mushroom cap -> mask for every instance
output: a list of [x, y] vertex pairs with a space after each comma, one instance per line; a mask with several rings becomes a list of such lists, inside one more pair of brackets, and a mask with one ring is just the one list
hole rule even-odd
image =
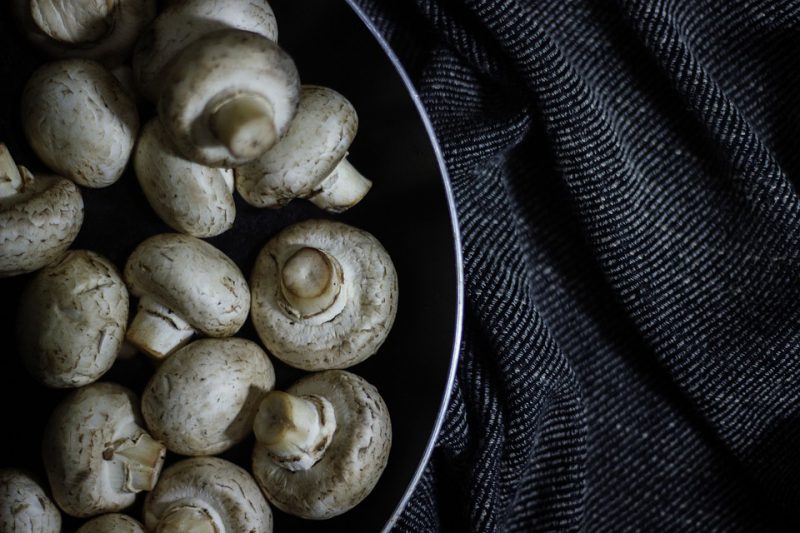
[[61, 529], [61, 514], [38, 483], [26, 474], [18, 470], [5, 468], [0, 470], [0, 531], [22, 533], [59, 533]]
[[321, 459], [309, 469], [292, 472], [276, 464], [270, 457], [266, 447], [256, 443], [253, 454], [253, 471], [257, 481], [272, 504], [287, 513], [310, 519], [326, 519], [346, 512], [361, 502], [374, 488], [387, 463], [392, 439], [390, 417], [385, 403], [375, 387], [359, 376], [346, 371], [332, 370], [306, 376], [287, 389], [288, 393], [298, 396], [316, 395], [324, 397], [333, 405], [336, 421], [336, 429], [330, 444]]
[[[143, 422], [138, 409], [138, 402], [134, 393], [126, 388], [112, 383], [94, 383], [78, 389], [65, 398], [54, 410], [44, 430], [43, 449], [43, 460], [55, 501], [63, 511], [73, 516], [86, 517], [104, 513], [119, 511], [133, 504], [137, 494], [123, 489], [127, 479], [113, 473], [123, 469], [118, 457], [112, 454], [110, 459], [106, 459], [110, 443], [142, 433]], [[157, 468], [163, 461], [163, 453]]]
[[319, 186], [345, 157], [358, 129], [358, 116], [352, 104], [343, 96], [332, 89], [318, 86], [304, 85], [302, 89], [297, 111], [284, 136], [257, 160], [235, 169], [237, 190], [248, 203], [257, 207], [280, 207], [294, 198], [304, 198], [314, 194]]
[[195, 328], [212, 337], [227, 337], [237, 332], [246, 320], [250, 303], [250, 294], [244, 277], [234, 262], [219, 250], [206, 242], [191, 236], [171, 233], [156, 235], [139, 244], [127, 261], [124, 272], [124, 278], [132, 294], [138, 297], [148, 295], [176, 313]]
[[162, 82], [170, 61], [185, 47], [203, 36], [216, 31], [229, 28], [247, 31], [259, 34], [273, 41], [277, 41], [278, 29], [274, 14], [266, 0], [185, 0], [173, 3], [161, 12], [153, 23], [141, 36], [134, 51], [133, 64], [135, 79], [140, 92], [146, 99], [156, 102], [160, 93]]
[[183, 49], [171, 63], [159, 100], [159, 115], [170, 137], [178, 148], [187, 158], [209, 166], [235, 167], [250, 161], [236, 156], [218, 140], [211, 127], [210, 115], [216, 107], [226, 100], [242, 94], [257, 95], [271, 107], [275, 132], [278, 137], [284, 134], [296, 110], [300, 90], [299, 75], [291, 57], [272, 41], [258, 34], [235, 29], [217, 31], [204, 36]]
[[136, 520], [127, 515], [116, 513], [111, 513], [94, 518], [86, 522], [78, 529], [76, 533], [145, 533], [143, 526]]
[[97, 62], [81, 59], [68, 59], [45, 64], [35, 71], [25, 87], [21, 105], [23, 129], [27, 139], [38, 156], [49, 168], [80, 185], [95, 188], [111, 185], [122, 175], [132, 151], [139, 126], [138, 113], [135, 104], [118, 80], [107, 69]]
[[[367, 232], [342, 223], [325, 220], [308, 220], [286, 228], [267, 243], [258, 256], [251, 276], [252, 298], [251, 310], [253, 322], [259, 336], [271, 354], [292, 366], [306, 370], [317, 370], [348, 367], [357, 364], [375, 353], [388, 335], [395, 318], [398, 298], [397, 275], [390, 257], [378, 240]], [[281, 289], [281, 265], [299, 249], [305, 247], [320, 249], [338, 261], [342, 270], [343, 290], [347, 290], [347, 298], [343, 308], [334, 318], [319, 324], [288, 316], [279, 305], [279, 296]]]
[[74, 57], [97, 60], [112, 65], [124, 60], [132, 48], [141, 31], [156, 15], [156, 0], [83, 0], [79, 2], [66, 2], [62, 0], [13, 0], [12, 4], [15, 12], [31, 42], [50, 55], [61, 58]]
[[255, 342], [237, 338], [198, 340], [178, 350], [161, 364], [145, 388], [142, 399], [142, 411], [147, 425], [154, 437], [165, 443], [169, 450], [184, 455], [199, 456], [221, 453], [241, 441], [250, 433], [261, 397], [274, 387], [275, 377], [273, 366], [264, 352]]
[[205, 504], [217, 514], [225, 525], [225, 532], [271, 533], [273, 528], [272, 510], [250, 474], [239, 466], [220, 458], [212, 457], [198, 457], [182, 460], [164, 470], [158, 483], [153, 491], [149, 493], [144, 502], [144, 521], [148, 531], [157, 531], [158, 523], [172, 506], [190, 500], [199, 501]]
[[79, 189], [67, 179], [55, 176], [37, 176], [22, 193], [9, 197], [0, 199], [0, 277], [7, 277], [37, 270], [57, 260], [75, 240], [83, 222], [83, 201]]
[[134, 153], [134, 167], [137, 178], [151, 206], [163, 221], [176, 230], [197, 237], [213, 237], [231, 228], [235, 220], [236, 212], [232, 191], [233, 171], [229, 169], [206, 167], [183, 158], [172, 145], [159, 120], [154, 118], [144, 126]]
[[114, 265], [96, 253], [83, 250], [69, 250], [59, 262], [40, 271], [26, 289], [21, 300], [18, 322], [18, 336], [21, 356], [30, 373], [39, 381], [52, 387], [73, 387], [82, 386], [97, 380], [112, 366], [122, 345], [128, 317], [129, 300], [127, 290]]

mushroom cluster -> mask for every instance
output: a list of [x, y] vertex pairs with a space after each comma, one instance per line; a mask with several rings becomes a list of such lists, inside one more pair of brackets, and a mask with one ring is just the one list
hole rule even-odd
[[[330, 213], [340, 213], [361, 201], [373, 185], [346, 159], [359, 124], [355, 109], [345, 96], [327, 86], [303, 85], [293, 59], [279, 46], [276, 17], [266, 0], [186, 0], [168, 3], [159, 13], [157, 0], [12, 0], [12, 10], [31, 42], [54, 58], [34, 71], [23, 90], [21, 128], [34, 154], [55, 174], [35, 174], [16, 164], [5, 145], [0, 142], [0, 278], [31, 273], [17, 308], [17, 346], [21, 361], [35, 380], [47, 387], [66, 389], [44, 427], [41, 453], [48, 484], [41, 486], [21, 470], [0, 470], [0, 531], [61, 531], [62, 513], [85, 520], [78, 532], [272, 532], [272, 505], [283, 512], [310, 519], [327, 519], [354, 508], [373, 490], [387, 465], [392, 432], [387, 406], [375, 386], [347, 369], [375, 354], [387, 338], [397, 311], [397, 274], [389, 254], [373, 234], [340, 222], [312, 219], [293, 224], [257, 243], [265, 244], [253, 265], [240, 265], [204, 239], [235, 229], [237, 192], [251, 207], [276, 209], [301, 198]], [[130, 247], [127, 260], [86, 249], [71, 249], [84, 220], [81, 188], [114, 189], [130, 166], [153, 212], [176, 233], [156, 233]], [[127, 361], [117, 364], [123, 352], [144, 353], [133, 361], [149, 374], [131, 388], [108, 380], [126, 381]], [[251, 463], [239, 465], [213, 456], [251, 443], [255, 440]], [[279, 391], [282, 367], [270, 358], [312, 373]], [[127, 516], [137, 499], [144, 502], [142, 516]], [[254, 330], [243, 327], [251, 313]]]

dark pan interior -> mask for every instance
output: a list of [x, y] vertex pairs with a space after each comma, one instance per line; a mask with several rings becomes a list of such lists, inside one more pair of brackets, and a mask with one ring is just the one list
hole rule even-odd
[[[388, 467], [373, 493], [358, 508], [326, 522], [304, 521], [275, 511], [275, 531], [376, 531], [387, 525], [417, 471], [432, 433], [448, 383], [457, 329], [458, 279], [456, 244], [446, 191], [431, 141], [408, 89], [375, 38], [343, 0], [273, 0], [280, 30], [280, 44], [294, 57], [304, 83], [332, 86], [352, 101], [360, 116], [360, 129], [349, 158], [375, 185], [362, 204], [335, 218], [370, 231], [382, 241], [395, 262], [400, 282], [399, 312], [393, 330], [378, 355], [351, 369], [376, 385], [387, 402], [392, 417], [394, 440]], [[44, 480], [40, 456], [42, 428], [51, 409], [68, 391], [47, 389], [33, 381], [20, 364], [14, 341], [15, 315], [21, 291], [31, 275], [0, 280], [0, 347], [0, 400], [7, 429], [0, 467], [11, 466], [27, 469]], [[82, 189], [86, 206], [85, 223], [73, 247], [94, 250], [107, 256], [121, 269], [130, 251], [147, 236], [171, 230], [151, 211], [130, 169], [117, 184], [102, 190]], [[0, 90], [0, 140], [6, 143], [17, 161], [36, 171], [44, 170], [22, 137], [18, 107], [24, 82], [45, 58], [27, 45], [4, 4], [1, 12]], [[271, 236], [291, 223], [312, 217], [331, 217], [310, 204], [299, 200], [279, 211], [254, 209], [237, 198], [238, 217], [233, 229], [209, 241], [233, 258], [248, 277], [257, 253]], [[144, 356], [117, 362], [103, 380], [120, 382], [140, 393], [154, 367]], [[247, 468], [253, 443], [251, 437], [223, 455]], [[280, 389], [303, 374], [273, 359]], [[239, 335], [257, 340], [249, 320]], [[129, 513], [140, 519], [141, 496]], [[74, 529], [80, 521], [67, 518], [65, 532]], [[143, 122], [153, 115], [151, 107], [142, 106]], [[169, 462], [179, 458], [170, 453]]]

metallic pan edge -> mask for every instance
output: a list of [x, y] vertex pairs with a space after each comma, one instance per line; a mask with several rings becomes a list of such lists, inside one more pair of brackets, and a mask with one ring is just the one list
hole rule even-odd
[[401, 500], [382, 531], [387, 532], [393, 527], [412, 495], [430, 458], [443, 423], [451, 394], [460, 351], [463, 321], [464, 288], [463, 277], [463, 261], [461, 247], [460, 230], [452, 191], [446, 166], [442, 156], [441, 150], [430, 120], [417, 92], [403, 66], [386, 41], [367, 16], [353, 0], [346, 0], [347, 4], [358, 16], [378, 42], [400, 76], [415, 105], [426, 130], [437, 160], [446, 194], [452, 228], [452, 233], [455, 246], [455, 256], [457, 287], [455, 316], [456, 322], [452, 348], [450, 369], [447, 382], [433, 430], [419, 465]]

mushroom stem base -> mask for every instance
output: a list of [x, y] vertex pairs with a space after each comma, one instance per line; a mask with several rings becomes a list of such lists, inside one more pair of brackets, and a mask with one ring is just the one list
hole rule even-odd
[[319, 192], [309, 198], [312, 203], [325, 210], [336, 213], [343, 212], [356, 204], [365, 196], [372, 186], [372, 182], [363, 176], [347, 159], [343, 159], [325, 180], [321, 183]]
[[212, 114], [210, 120], [211, 129], [216, 137], [226, 146], [229, 152], [238, 158], [249, 160], [256, 159], [269, 149], [277, 140], [277, 132], [275, 127], [272, 109], [270, 103], [258, 96], [244, 94], [235, 96], [223, 102]]
[[196, 332], [194, 328], [181, 317], [168, 308], [148, 296], [143, 296], [139, 302], [137, 313], [127, 333], [126, 337], [129, 342], [152, 357], [161, 360], [188, 342]]
[[123, 475], [121, 490], [133, 493], [152, 490], [157, 482], [162, 467], [166, 452], [165, 446], [138, 428], [139, 433], [127, 438], [121, 439], [115, 442], [105, 450], [103, 456], [107, 461], [120, 461]]

